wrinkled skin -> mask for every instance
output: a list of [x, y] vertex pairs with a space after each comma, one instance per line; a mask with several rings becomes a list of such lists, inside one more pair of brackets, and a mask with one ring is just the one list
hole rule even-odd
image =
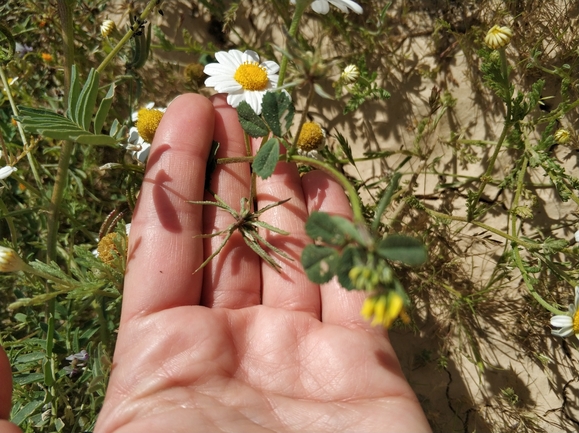
[[[212, 139], [220, 142], [218, 157], [245, 156], [244, 136], [235, 113], [220, 95], [211, 101], [197, 95], [184, 95], [171, 102], [155, 136], [142, 189], [132, 223], [120, 330], [106, 399], [95, 428], [94, 433], [190, 432], [426, 432], [431, 431], [413, 392], [403, 376], [395, 354], [384, 332], [370, 327], [359, 315], [364, 294], [346, 291], [334, 282], [319, 286], [308, 281], [299, 263], [300, 252], [309, 241], [303, 227], [309, 213], [317, 209], [350, 218], [350, 207], [341, 187], [318, 170], [300, 178], [294, 165], [281, 163], [272, 177], [257, 181], [258, 208], [290, 196], [292, 200], [263, 214], [262, 220], [291, 233], [290, 237], [264, 232], [269, 242], [289, 253], [294, 262], [274, 255], [283, 268], [279, 274], [253, 253], [237, 235], [204, 270], [194, 273], [200, 264], [219, 246], [223, 238], [202, 239], [193, 235], [221, 230], [233, 222], [231, 215], [214, 207], [189, 204], [187, 200], [211, 199], [204, 189], [206, 160]], [[223, 200], [239, 211], [240, 198], [249, 196], [250, 174], [247, 164], [220, 165], [213, 174], [211, 187]], [[0, 415], [6, 418], [10, 401], [0, 395]], [[5, 383], [10, 367], [0, 362], [0, 383]], [[0, 425], [0, 433], [19, 431], [6, 421]]]

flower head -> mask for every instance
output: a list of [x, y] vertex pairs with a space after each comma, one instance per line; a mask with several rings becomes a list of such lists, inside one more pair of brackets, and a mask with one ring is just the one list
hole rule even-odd
[[24, 269], [27, 265], [18, 255], [13, 249], [1, 246], [0, 247], [0, 272], [15, 272]]
[[361, 310], [361, 315], [367, 320], [373, 318], [371, 324], [372, 326], [381, 325], [386, 328], [389, 328], [397, 317], [403, 312], [404, 302], [403, 298], [398, 293], [391, 291], [385, 294], [376, 295], [367, 297], [365, 300]]
[[217, 92], [228, 94], [227, 99], [228, 104], [235, 108], [243, 101], [247, 102], [257, 114], [260, 114], [263, 97], [267, 91], [277, 88], [279, 65], [272, 61], [265, 61], [260, 63], [259, 55], [253, 51], [249, 50], [242, 52], [238, 50], [231, 50], [227, 52], [223, 51], [214, 53], [218, 63], [211, 63], [205, 66], [204, 73], [209, 76], [205, 81], [205, 86], [214, 87]]
[[570, 133], [567, 129], [561, 128], [554, 133], [554, 137], [555, 141], [559, 144], [565, 144], [569, 142], [571, 138], [571, 134]]
[[[322, 14], [327, 14], [330, 9], [329, 5], [331, 4], [337, 8], [344, 13], [348, 13], [350, 9], [356, 13], [361, 14], [363, 11], [362, 7], [355, 2], [351, 0], [314, 0], [311, 4], [312, 9], [317, 13]], [[296, 0], [291, 0], [291, 4], [296, 4]]]
[[166, 109], [164, 108], [153, 109], [154, 103], [150, 102], [143, 108], [132, 114], [132, 120], [137, 125], [130, 128], [129, 131], [128, 143], [125, 147], [131, 151], [134, 158], [141, 163], [145, 163], [148, 157], [150, 150], [150, 146], [155, 134], [157, 128]]
[[116, 29], [116, 25], [114, 21], [110, 20], [104, 20], [100, 27], [100, 31], [103, 38], [107, 37]]
[[346, 83], [354, 83], [358, 79], [360, 75], [360, 71], [356, 65], [351, 64], [347, 66], [346, 66], [340, 76], [341, 80]]
[[48, 63], [53, 61], [53, 56], [51, 54], [47, 53], [41, 53], [41, 56], [44, 61]]
[[315, 155], [308, 155], [312, 152], [315, 152], [324, 146], [326, 138], [326, 134], [323, 128], [316, 122], [304, 122], [297, 141], [298, 152], [303, 155], [313, 156]]
[[82, 349], [79, 353], [76, 353], [65, 358], [66, 360], [70, 362], [70, 366], [66, 366], [62, 369], [71, 377], [82, 372], [82, 369], [86, 366], [89, 359], [89, 355], [86, 350]]
[[487, 33], [484, 40], [485, 44], [490, 48], [495, 50], [501, 48], [505, 46], [510, 42], [512, 35], [512, 31], [509, 27], [503, 26], [494, 25]]
[[567, 314], [561, 314], [552, 317], [550, 321], [551, 325], [561, 329], [552, 330], [553, 335], [561, 337], [568, 337], [574, 335], [579, 339], [579, 286], [575, 286], [575, 296], [574, 303], [569, 306], [569, 310]]

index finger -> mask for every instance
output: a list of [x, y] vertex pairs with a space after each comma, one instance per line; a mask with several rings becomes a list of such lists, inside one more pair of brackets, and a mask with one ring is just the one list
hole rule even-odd
[[187, 94], [177, 98], [168, 107], [155, 134], [138, 202], [132, 219], [121, 323], [137, 315], [143, 315], [179, 306], [199, 304], [203, 271], [195, 272], [203, 260], [203, 250], [202, 239], [194, 236], [200, 234], [202, 229], [202, 206], [188, 203], [192, 200], [203, 200], [206, 164], [214, 129], [214, 114], [213, 107], [209, 100], [199, 95]]

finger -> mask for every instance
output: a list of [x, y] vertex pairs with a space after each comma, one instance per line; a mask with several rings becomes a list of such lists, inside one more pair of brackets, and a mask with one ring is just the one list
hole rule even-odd
[[[207, 264], [204, 274], [204, 287], [202, 295], [202, 304], [211, 307], [234, 308], [236, 309], [259, 304], [261, 296], [260, 289], [260, 280], [259, 257], [250, 249], [236, 230], [219, 254]], [[247, 156], [247, 152], [244, 133], [238, 120], [237, 111], [228, 105], [223, 94], [212, 99], [215, 109], [215, 125], [214, 140], [219, 143], [217, 158], [230, 158]], [[240, 212], [240, 199], [249, 197], [251, 177], [249, 163], [219, 164], [211, 176], [211, 191], [236, 211]], [[235, 218], [225, 210], [206, 205], [204, 211], [204, 234], [213, 233], [227, 228], [235, 222]], [[209, 256], [218, 249], [225, 240], [226, 234], [205, 239], [205, 258]], [[214, 200], [212, 194], [206, 193], [205, 200]]]
[[132, 220], [123, 304], [122, 323], [137, 314], [146, 314], [178, 306], [198, 304], [200, 296], [202, 272], [194, 273], [203, 260], [203, 250], [202, 239], [193, 236], [201, 234], [202, 206], [188, 203], [189, 200], [202, 200], [203, 196], [206, 162], [213, 135], [214, 114], [212, 104], [203, 96], [188, 94], [177, 98], [168, 107], [158, 128], [153, 141], [139, 198]]
[[287, 259], [268, 250], [281, 267], [280, 273], [263, 261], [262, 268], [262, 284], [263, 290], [262, 303], [268, 306], [290, 310], [307, 312], [318, 318], [320, 317], [320, 297], [319, 286], [309, 281], [303, 270], [300, 260], [302, 250], [310, 241], [305, 232], [305, 223], [308, 215], [302, 189], [301, 180], [295, 165], [291, 163], [279, 162], [272, 176], [264, 180], [257, 178], [257, 196], [259, 209], [281, 200], [292, 199], [282, 205], [274, 207], [263, 213], [260, 219], [273, 226], [289, 232], [289, 235], [281, 235], [268, 230], [260, 232], [267, 242], [286, 253], [292, 260]]
[[[356, 290], [347, 291], [334, 278], [329, 283], [321, 285], [320, 289], [321, 295], [322, 322], [336, 324], [349, 327], [368, 327], [367, 322], [361, 317], [360, 312], [366, 294]], [[342, 187], [328, 175], [320, 171], [312, 171], [303, 176], [302, 184], [308, 212], [320, 211], [350, 219], [352, 218], [351, 207]]]
[[9, 417], [11, 405], [12, 389], [12, 380], [11, 367], [7, 356], [3, 348], [0, 345], [0, 382], [3, 386], [0, 386], [0, 420], [7, 420]]

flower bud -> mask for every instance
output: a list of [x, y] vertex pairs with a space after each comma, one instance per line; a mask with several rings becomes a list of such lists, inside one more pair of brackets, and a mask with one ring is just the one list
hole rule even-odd
[[571, 134], [570, 133], [567, 129], [561, 128], [554, 133], [554, 137], [555, 141], [559, 144], [565, 144], [569, 142], [571, 138]]
[[103, 38], [107, 38], [116, 28], [116, 24], [111, 20], [105, 20], [101, 25], [100, 30]]
[[490, 48], [495, 50], [506, 46], [510, 41], [512, 37], [512, 31], [509, 27], [503, 26], [494, 25], [488, 32], [484, 40], [485, 44]]
[[357, 66], [352, 64], [351, 64], [347, 66], [346, 66], [341, 74], [341, 78], [343, 82], [347, 83], [351, 83], [356, 82], [360, 75], [360, 72]]
[[1, 246], [0, 247], [0, 272], [15, 272], [24, 269], [27, 265], [18, 255], [13, 249]]

